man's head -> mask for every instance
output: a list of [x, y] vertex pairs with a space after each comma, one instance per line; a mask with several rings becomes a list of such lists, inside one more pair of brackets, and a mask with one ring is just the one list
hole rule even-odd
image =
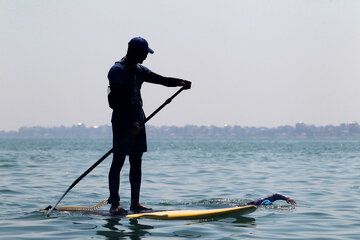
[[134, 37], [136, 38], [132, 38], [128, 44], [129, 49], [135, 50], [143, 52], [147, 52], [153, 54], [154, 52], [153, 50], [149, 48], [148, 43], [144, 38], [138, 37]]
[[131, 63], [132, 64], [142, 63], [146, 58], [148, 54], [149, 53], [153, 54], [154, 52], [153, 50], [149, 48], [148, 43], [144, 38], [138, 37], [134, 37], [136, 38], [131, 39], [129, 43], [128, 44], [127, 58]]

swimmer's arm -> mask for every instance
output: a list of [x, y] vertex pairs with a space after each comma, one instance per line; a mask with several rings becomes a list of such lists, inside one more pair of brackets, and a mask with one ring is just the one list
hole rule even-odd
[[292, 199], [291, 198], [281, 194], [277, 193], [276, 193], [272, 195], [271, 196], [273, 200], [269, 199], [270, 201], [274, 202], [278, 200], [283, 200], [290, 204], [295, 205], [296, 203], [296, 201]]
[[261, 198], [260, 198], [254, 201], [248, 203], [248, 205], [257, 205], [255, 206], [261, 205], [261, 204], [264, 200], [268, 200], [272, 202], [274, 202], [278, 200], [284, 200], [288, 203], [294, 205], [296, 204], [296, 201], [292, 199], [291, 198], [281, 194], [277, 193], [271, 195]]

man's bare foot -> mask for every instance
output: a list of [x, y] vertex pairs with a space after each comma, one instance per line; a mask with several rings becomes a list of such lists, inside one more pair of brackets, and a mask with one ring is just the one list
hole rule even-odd
[[148, 211], [153, 209], [148, 207], [147, 207], [140, 204], [136, 204], [138, 205], [132, 205], [130, 208], [130, 210], [135, 212]]
[[117, 206], [111, 206], [110, 210], [109, 211], [111, 215], [126, 215], [129, 213], [126, 210], [119, 205]]

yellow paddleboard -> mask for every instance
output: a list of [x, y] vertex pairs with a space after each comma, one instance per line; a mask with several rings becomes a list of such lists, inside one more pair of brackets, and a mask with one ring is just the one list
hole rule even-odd
[[243, 215], [251, 213], [256, 210], [256, 206], [252, 205], [239, 207], [229, 208], [218, 209], [204, 210], [186, 210], [164, 211], [145, 213], [129, 214], [124, 217], [131, 218], [145, 218], [163, 220], [184, 220], [201, 219], [205, 219], [221, 217], [230, 217], [233, 215]]

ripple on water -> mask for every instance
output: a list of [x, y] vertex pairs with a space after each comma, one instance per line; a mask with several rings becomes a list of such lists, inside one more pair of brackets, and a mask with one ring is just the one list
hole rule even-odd
[[[262, 207], [248, 216], [202, 221], [160, 221], [145, 219], [138, 220], [119, 218], [58, 214], [47, 217], [38, 210], [56, 202], [73, 181], [78, 177], [111, 146], [111, 140], [19, 140], [0, 140], [0, 169], [2, 185], [0, 189], [0, 238], [9, 239], [85, 239], [89, 238], [128, 239], [180, 239], [193, 238], [216, 239], [343, 239], [360, 239], [359, 228], [360, 208], [355, 197], [360, 189], [357, 179], [359, 179], [360, 159], [359, 140], [280, 140], [276, 141], [258, 140], [187, 140], [183, 139], [167, 140], [149, 140], [149, 152], [144, 154], [141, 202], [157, 209], [200, 209], [219, 208], [238, 205], [275, 192], [283, 193], [297, 200], [298, 205], [294, 208], [284, 202], [268, 207]], [[107, 176], [111, 161], [109, 157], [71, 191], [63, 200], [60, 205], [91, 206], [108, 197]], [[129, 165], [127, 160], [121, 176], [121, 202], [127, 208], [130, 204], [130, 192], [128, 176]]]

